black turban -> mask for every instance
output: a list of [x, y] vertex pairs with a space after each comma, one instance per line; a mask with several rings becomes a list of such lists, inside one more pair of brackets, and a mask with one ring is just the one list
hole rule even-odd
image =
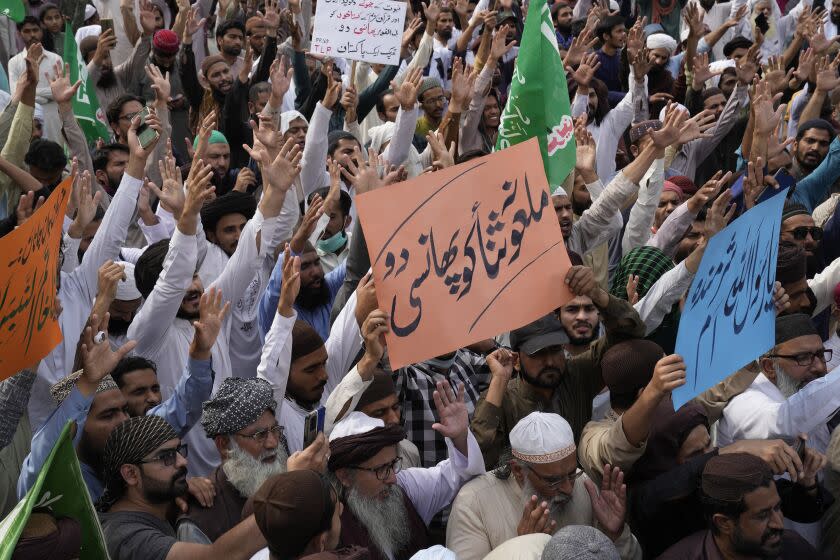
[[142, 295], [144, 299], [150, 295], [163, 269], [164, 261], [169, 249], [170, 239], [164, 239], [148, 246], [135, 264], [134, 272], [135, 282], [138, 290]]
[[374, 373], [372, 381], [362, 394], [356, 406], [356, 410], [360, 410], [365, 406], [396, 394], [397, 392], [393, 379], [390, 374], [381, 369], [377, 369]]
[[316, 331], [305, 321], [301, 320], [297, 320], [293, 326], [292, 337], [292, 346], [291, 361], [292, 363], [298, 359], [314, 352], [320, 348], [324, 347], [324, 341]]
[[329, 470], [333, 472], [339, 469], [358, 465], [373, 457], [385, 447], [396, 445], [405, 438], [405, 432], [401, 426], [385, 426], [376, 428], [361, 434], [338, 438], [330, 442], [330, 456], [328, 464]]
[[207, 232], [214, 232], [219, 221], [223, 217], [230, 214], [240, 214], [245, 216], [249, 220], [254, 216], [257, 206], [256, 200], [252, 194], [236, 191], [232, 191], [207, 203], [201, 208], [201, 219], [203, 228]]

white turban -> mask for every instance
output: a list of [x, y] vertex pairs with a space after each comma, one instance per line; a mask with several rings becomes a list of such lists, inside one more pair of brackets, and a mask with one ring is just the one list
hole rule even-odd
[[384, 420], [373, 418], [361, 412], [352, 411], [336, 424], [329, 436], [329, 441], [331, 442], [339, 438], [364, 434], [378, 428], [385, 427]]
[[647, 37], [646, 44], [648, 49], [664, 48], [669, 51], [669, 55], [673, 54], [677, 47], [677, 43], [675, 39], [664, 33], [657, 33]]
[[294, 110], [289, 110], [291, 111], [286, 111], [280, 114], [280, 130], [281, 134], [285, 134], [291, 126], [291, 122], [297, 119], [301, 119], [309, 125], [308, 121], [303, 114], [298, 111]]
[[141, 294], [137, 288], [134, 273], [134, 264], [123, 261], [118, 261], [115, 263], [124, 266], [125, 279], [119, 281], [117, 285], [116, 295], [115, 299], [121, 301], [132, 301], [142, 298]]
[[574, 454], [576, 450], [574, 436], [570, 425], [562, 416], [553, 413], [533, 412], [518, 422], [511, 431], [509, 437], [513, 455], [517, 458], [528, 463], [537, 464], [553, 463]]

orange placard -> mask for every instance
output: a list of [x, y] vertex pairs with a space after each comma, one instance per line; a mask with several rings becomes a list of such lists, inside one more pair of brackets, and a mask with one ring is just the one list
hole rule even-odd
[[63, 220], [72, 187], [73, 177], [69, 177], [60, 183], [44, 204], [20, 227], [0, 239], [0, 257], [2, 264], [0, 271], [0, 379], [7, 378], [44, 357], [62, 341], [62, 332], [52, 313], [58, 289], [56, 283], [59, 265]]
[[438, 356], [522, 326], [560, 306], [572, 297], [563, 280], [571, 265], [552, 203], [536, 138], [490, 155], [356, 197], [356, 202], [373, 269], [379, 306], [390, 314], [391, 332], [387, 335], [388, 353], [393, 369]]

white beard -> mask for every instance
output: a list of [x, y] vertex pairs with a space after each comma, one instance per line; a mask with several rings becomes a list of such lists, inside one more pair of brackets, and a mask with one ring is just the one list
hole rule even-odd
[[773, 364], [776, 380], [775, 384], [779, 390], [787, 400], [801, 389], [802, 383], [791, 377], [777, 364]]
[[[274, 451], [263, 450], [259, 458], [255, 458], [242, 449], [231, 438], [228, 457], [222, 464], [222, 469], [229, 481], [243, 497], [249, 498], [254, 495], [264, 482], [273, 475], [286, 472], [288, 456], [282, 446], [278, 446]], [[275, 461], [271, 463], [265, 463], [261, 461], [276, 455]]]
[[[548, 505], [549, 516], [557, 523], [557, 528], [560, 529], [560, 517], [564, 511], [566, 506], [571, 499], [571, 495], [559, 494], [555, 496], [547, 497], [539, 494], [526, 476], [523, 483], [522, 488], [524, 494], [526, 498], [526, 505], [532, 496], [537, 496], [538, 503], [546, 502]], [[525, 504], [522, 505], [524, 509]]]
[[407, 545], [411, 535], [408, 524], [408, 517], [402, 497], [402, 490], [397, 486], [393, 484], [387, 497], [382, 499], [363, 496], [358, 493], [354, 487], [349, 487], [346, 497], [346, 504], [357, 519], [367, 530], [372, 541], [382, 552], [386, 556], [392, 556], [400, 551]]

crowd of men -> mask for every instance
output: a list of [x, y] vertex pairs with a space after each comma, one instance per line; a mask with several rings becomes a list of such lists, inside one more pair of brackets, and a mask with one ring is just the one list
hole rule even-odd
[[[0, 383], [0, 517], [5, 517], [32, 488], [68, 421], [74, 422], [73, 443], [111, 560], [248, 559], [787, 559], [840, 558], [840, 310], [840, 3], [805, 0], [547, 0], [567, 79], [576, 145], [576, 165], [562, 184], [551, 184], [551, 199], [572, 265], [565, 279], [573, 298], [546, 316], [480, 343], [394, 370], [388, 358], [389, 309], [380, 309], [356, 197], [492, 153], [510, 90], [530, 2], [519, 0], [409, 0], [399, 66], [357, 62], [310, 53], [314, 0], [25, 0], [22, 21], [0, 18], [0, 236], [24, 224], [68, 175], [76, 174], [64, 220], [55, 309], [63, 340], [47, 356]], [[775, 346], [675, 411], [670, 393], [685, 383], [686, 364], [674, 350], [683, 304], [711, 237], [771, 196], [785, 196], [775, 274]], [[82, 545], [81, 520], [54, 514], [47, 505], [34, 511], [15, 548], [14, 559], [77, 559]], [[64, 65], [67, 33], [73, 33], [111, 135], [90, 143], [72, 109], [81, 86]], [[322, 407], [323, 432], [310, 430]]]

